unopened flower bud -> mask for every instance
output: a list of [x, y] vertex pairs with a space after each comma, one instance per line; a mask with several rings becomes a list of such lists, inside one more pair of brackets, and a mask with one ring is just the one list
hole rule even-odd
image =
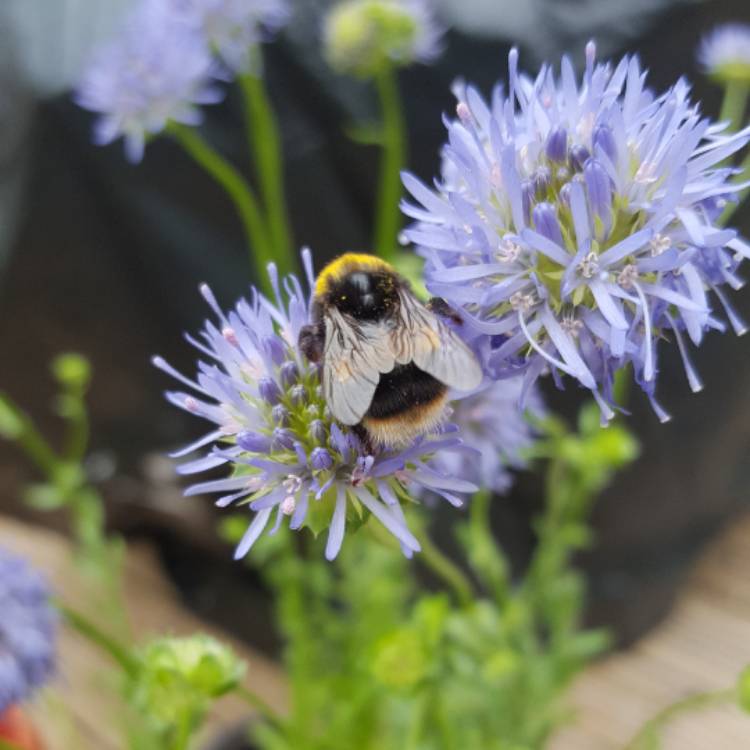
[[304, 386], [298, 384], [293, 386], [290, 390], [290, 396], [292, 403], [296, 406], [303, 404], [306, 398], [306, 390]]
[[550, 132], [547, 138], [545, 149], [546, 154], [548, 159], [554, 163], [561, 164], [566, 161], [567, 153], [567, 134], [566, 129], [560, 126], [555, 126]]
[[243, 431], [236, 436], [238, 446], [247, 451], [252, 452], [266, 452], [270, 449], [271, 441], [269, 437], [260, 433], [251, 431]]
[[589, 205], [593, 213], [603, 219], [608, 220], [612, 210], [611, 183], [609, 176], [601, 163], [594, 159], [589, 159], [585, 164], [583, 173], [587, 192]]
[[599, 147], [613, 163], [617, 160], [617, 147], [612, 129], [607, 125], [600, 124], [595, 129], [593, 133], [593, 142], [595, 147]]
[[272, 410], [272, 418], [274, 423], [282, 427], [286, 427], [288, 424], [290, 415], [288, 409], [281, 404], [276, 404]]
[[315, 419], [310, 424], [309, 429], [311, 437], [316, 442], [322, 445], [326, 443], [328, 435], [324, 423], [319, 419]]
[[287, 361], [282, 366], [280, 372], [281, 383], [287, 388], [289, 388], [297, 382], [299, 378], [299, 370], [296, 363], [293, 361]]
[[563, 185], [560, 189], [559, 194], [559, 198], [563, 205], [570, 207], [571, 189], [572, 191], [571, 183], [569, 182]]
[[286, 428], [275, 428], [273, 434], [273, 446], [277, 448], [280, 447], [291, 451], [294, 447], [295, 439], [295, 433]]
[[258, 386], [261, 397], [269, 404], [273, 405], [278, 403], [282, 395], [279, 387], [273, 379], [267, 377], [259, 378]]
[[265, 348], [274, 363], [278, 365], [284, 362], [287, 358], [286, 350], [280, 338], [278, 337], [269, 337], [264, 341]]
[[581, 170], [586, 162], [591, 157], [588, 149], [581, 145], [575, 145], [570, 149], [569, 162], [571, 168], [575, 173]]
[[563, 237], [555, 208], [549, 203], [543, 202], [535, 206], [533, 212], [533, 220], [536, 231], [562, 247], [563, 245]]
[[537, 199], [543, 198], [545, 196], [550, 184], [551, 178], [551, 172], [548, 167], [542, 166], [534, 174], [532, 178], [533, 182], [535, 195]]
[[325, 470], [330, 469], [333, 465], [333, 460], [329, 452], [325, 448], [317, 447], [313, 449], [310, 455], [310, 464], [314, 470]]

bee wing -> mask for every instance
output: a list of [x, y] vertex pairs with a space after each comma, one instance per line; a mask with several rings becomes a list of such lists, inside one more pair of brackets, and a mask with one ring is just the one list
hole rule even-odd
[[480, 385], [483, 375], [481, 367], [474, 354], [455, 332], [411, 294], [402, 290], [400, 294], [400, 305], [401, 325], [397, 325], [392, 329], [390, 337], [395, 361], [400, 364], [414, 362], [418, 367], [449, 387], [464, 391], [472, 390]]
[[344, 317], [337, 309], [332, 307], [327, 312], [325, 318], [326, 337], [325, 341], [323, 382], [325, 398], [333, 416], [345, 425], [358, 424], [369, 408], [382, 373], [391, 372], [395, 362], [390, 345], [390, 326], [385, 323], [361, 323]]

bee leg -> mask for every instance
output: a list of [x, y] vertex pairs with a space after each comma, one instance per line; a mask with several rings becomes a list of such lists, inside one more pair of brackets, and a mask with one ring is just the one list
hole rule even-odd
[[298, 339], [298, 347], [311, 363], [317, 363], [322, 359], [325, 342], [325, 333], [323, 323], [316, 323], [318, 324], [306, 325], [301, 328]]
[[444, 299], [437, 297], [432, 297], [427, 303], [427, 308], [432, 312], [441, 317], [449, 319], [458, 325], [463, 324], [463, 320], [459, 313], [450, 306]]
[[376, 448], [373, 443], [370, 435], [364, 426], [360, 423], [352, 427], [352, 430], [358, 438], [362, 446], [365, 455], [376, 455]]

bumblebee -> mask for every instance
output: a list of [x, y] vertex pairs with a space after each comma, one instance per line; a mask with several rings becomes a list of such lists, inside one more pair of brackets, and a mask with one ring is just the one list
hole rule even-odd
[[310, 324], [300, 329], [299, 348], [311, 362], [322, 364], [323, 392], [332, 415], [343, 424], [354, 427], [368, 449], [407, 446], [417, 437], [438, 426], [445, 416], [449, 388], [466, 391], [479, 387], [483, 371], [472, 351], [444, 321], [445, 316], [461, 321], [443, 300], [433, 299], [426, 306], [415, 297], [408, 282], [387, 263], [371, 255], [347, 253], [332, 262], [319, 274], [314, 291]]

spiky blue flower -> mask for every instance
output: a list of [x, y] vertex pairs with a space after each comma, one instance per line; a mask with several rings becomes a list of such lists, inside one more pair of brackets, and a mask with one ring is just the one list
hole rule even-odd
[[442, 50], [443, 28], [436, 22], [431, 0], [345, 0], [334, 6], [325, 19], [323, 32], [326, 56], [333, 67], [341, 72], [354, 74], [363, 77], [375, 76], [384, 65], [407, 66], [416, 62], [428, 63], [437, 57]]
[[10, 706], [25, 700], [48, 680], [54, 668], [55, 650], [56, 615], [49, 601], [50, 593], [42, 577], [23, 560], [0, 547], [0, 636], [0, 716]]
[[[479, 486], [499, 494], [508, 492], [514, 481], [512, 470], [526, 469], [527, 461], [526, 455], [535, 440], [534, 428], [528, 416], [538, 419], [542, 418], [545, 412], [541, 395], [535, 387], [527, 394], [523, 393], [523, 377], [515, 376], [499, 381], [488, 381], [476, 392], [461, 397], [452, 403], [451, 420], [459, 427], [464, 444], [473, 449], [473, 453], [464, 455], [453, 452], [439, 452], [430, 464], [448, 476], [461, 476]], [[525, 410], [518, 408], [521, 402], [525, 405]]]
[[733, 23], [719, 26], [714, 29], [703, 38], [698, 50], [698, 60], [708, 74], [720, 80], [750, 83], [750, 25]]
[[94, 136], [96, 144], [105, 145], [123, 136], [127, 158], [134, 162], [141, 161], [147, 140], [165, 129], [170, 121], [194, 126], [203, 120], [200, 106], [219, 102], [223, 96], [212, 80], [218, 69], [202, 34], [176, 15], [168, 0], [144, 0], [128, 16], [121, 32], [96, 51], [79, 84], [75, 97], [79, 105], [100, 115], [95, 125]]
[[[296, 277], [287, 277], [281, 290], [274, 265], [268, 267], [276, 299], [272, 302], [252, 288], [250, 300], [240, 300], [232, 311], [224, 313], [206, 285], [201, 290], [218, 322], [207, 322], [200, 339], [187, 338], [207, 359], [199, 362], [196, 381], [186, 378], [157, 356], [153, 364], [185, 384], [193, 393], [167, 392], [169, 402], [215, 424], [214, 429], [173, 456], [181, 457], [208, 446], [206, 455], [178, 466], [178, 473], [190, 475], [223, 466], [232, 470], [229, 477], [193, 484], [185, 494], [223, 493], [216, 503], [222, 508], [236, 503], [245, 506], [254, 516], [236, 551], [236, 558], [243, 557], [275, 516], [271, 534], [285, 522], [294, 530], [307, 526], [316, 533], [328, 529], [326, 556], [331, 560], [338, 554], [347, 524], [359, 525], [372, 515], [397, 538], [407, 556], [421, 547], [406, 525], [402, 504], [410, 502], [409, 487], [431, 491], [455, 505], [462, 505], [461, 494], [476, 491], [475, 485], [454, 475], [446, 475], [427, 464], [437, 451], [469, 452], [452, 426], [445, 426], [440, 434], [421, 436], [408, 449], [367, 455], [354, 432], [334, 422], [323, 399], [318, 367], [309, 363], [296, 349], [300, 328], [309, 322], [310, 298]], [[314, 282], [309, 251], [302, 252], [310, 289]]]
[[185, 21], [201, 34], [211, 49], [232, 73], [257, 73], [257, 57], [254, 52], [259, 44], [269, 39], [286, 24], [290, 15], [289, 4], [284, 0], [170, 0], [177, 12], [181, 14]]
[[658, 369], [658, 342], [672, 340], [680, 347], [691, 388], [698, 390], [701, 383], [688, 358], [686, 337], [699, 346], [706, 331], [726, 328], [714, 310], [717, 301], [738, 334], [745, 330], [722, 288], [742, 285], [736, 273], [739, 259], [750, 256], [750, 246], [718, 222], [723, 207], [744, 186], [730, 183], [735, 171], [724, 162], [747, 143], [750, 131], [725, 135], [724, 125], [712, 124], [689, 99], [689, 86], [683, 79], [660, 96], [649, 90], [637, 58], [627, 57], [615, 66], [596, 64], [594, 44], [587, 45], [584, 78], [578, 82], [569, 59], [564, 56], [559, 77], [545, 64], [534, 80], [518, 73], [516, 50], [509, 57], [509, 92], [497, 86], [488, 104], [472, 86], [458, 90], [457, 120], [447, 122], [448, 141], [443, 151], [443, 176], [432, 190], [407, 173], [403, 182], [418, 204], [404, 203], [404, 211], [417, 222], [405, 233], [426, 259], [426, 283], [429, 290], [463, 309], [467, 327], [483, 341], [486, 369], [496, 377], [523, 369], [527, 386], [548, 369], [559, 384], [565, 373], [593, 392], [605, 419], [613, 417], [613, 373], [630, 362], [637, 380], [662, 419], [669, 418], [654, 398]]

